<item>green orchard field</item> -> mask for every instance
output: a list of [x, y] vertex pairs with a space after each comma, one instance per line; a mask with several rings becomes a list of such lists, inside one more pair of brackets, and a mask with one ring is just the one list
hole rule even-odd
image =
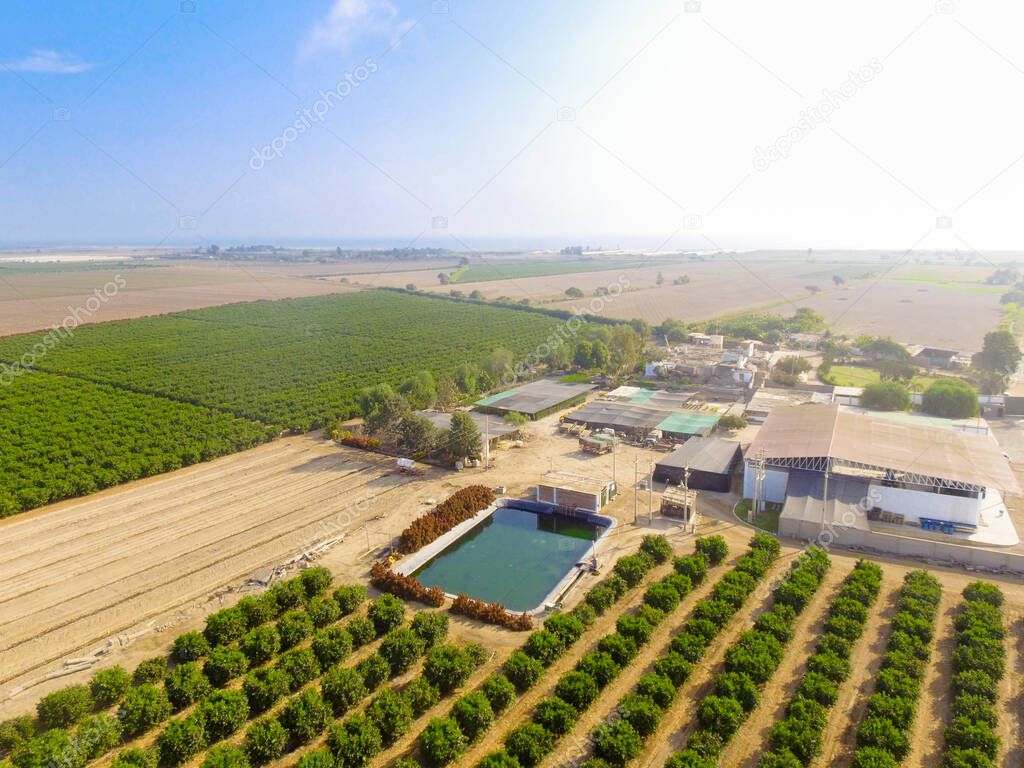
[[[420, 369], [442, 377], [464, 362], [476, 362], [498, 346], [521, 356], [534, 349], [556, 327], [557, 317], [531, 312], [379, 291], [356, 294], [234, 305], [164, 316], [84, 326], [49, 348], [30, 371], [6, 378], [0, 392], [2, 455], [0, 459], [0, 516], [9, 514], [250, 447], [285, 429], [306, 431], [355, 414], [358, 389], [381, 381], [397, 385]], [[0, 362], [12, 366], [45, 337], [42, 333], [0, 339]]]

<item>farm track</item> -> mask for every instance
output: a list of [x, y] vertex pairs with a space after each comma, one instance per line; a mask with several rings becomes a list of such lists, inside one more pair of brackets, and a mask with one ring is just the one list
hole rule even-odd
[[653, 633], [650, 641], [643, 650], [602, 692], [597, 702], [582, 715], [571, 731], [564, 735], [554, 751], [540, 764], [539, 768], [551, 768], [590, 756], [589, 735], [594, 727], [605, 721], [614, 711], [622, 697], [631, 691], [640, 677], [651, 671], [655, 660], [668, 652], [670, 643], [691, 613], [696, 603], [709, 594], [717, 580], [734, 567], [735, 563], [746, 551], [739, 551], [727, 560], [709, 571], [703, 583], [689, 593], [672, 613], [666, 616]]
[[[324, 533], [323, 524], [334, 517], [330, 531], [338, 533], [356, 522], [347, 515], [363, 489], [372, 488], [376, 502], [409, 481], [404, 477], [384, 478], [389, 470], [386, 460], [355, 451], [342, 451], [310, 438], [293, 438], [262, 447], [244, 455], [197, 466], [121, 492], [70, 503], [39, 516], [18, 517], [0, 527], [5, 539], [10, 538], [17, 553], [0, 565], [0, 683], [10, 682], [70, 653], [87, 648], [154, 617], [173, 611], [259, 570], [281, 562]], [[369, 505], [356, 513], [367, 517], [372, 510]]]
[[1007, 634], [1006, 645], [1007, 653], [1007, 674], [1004, 675], [1001, 686], [1001, 701], [996, 705], [999, 716], [999, 732], [1001, 739], [1001, 760], [997, 764], [1003, 768], [1017, 768], [1024, 764], [1024, 745], [1019, 738], [1024, 725], [1024, 619], [1018, 614], [1006, 614]]
[[757, 617], [772, 605], [772, 596], [770, 592], [761, 595], [764, 586], [772, 583], [786, 573], [793, 559], [800, 555], [799, 551], [783, 553], [764, 576], [760, 586], [735, 614], [713, 641], [703, 659], [694, 666], [689, 678], [679, 690], [674, 703], [664, 714], [658, 729], [649, 737], [635, 762], [636, 766], [662, 766], [671, 755], [683, 748], [695, 724], [695, 715], [698, 704], [712, 689], [712, 680], [723, 669], [725, 652], [742, 632], [750, 628]]
[[925, 671], [914, 725], [909, 734], [910, 750], [903, 765], [908, 767], [931, 768], [942, 763], [944, 748], [944, 731], [951, 718], [952, 694], [951, 690], [952, 660], [956, 640], [954, 622], [960, 597], [943, 591], [936, 617], [936, 628], [931, 657]]
[[759, 703], [727, 744], [719, 759], [720, 765], [756, 768], [761, 751], [767, 749], [769, 731], [774, 724], [785, 717], [786, 708], [802, 679], [808, 658], [813, 654], [828, 615], [828, 605], [837, 595], [840, 584], [850, 574], [833, 563], [811, 601], [798, 616], [793, 628], [793, 639], [784, 648], [785, 653], [782, 663], [775, 671], [761, 692]]
[[851, 656], [851, 677], [840, 686], [838, 699], [830, 714], [828, 723], [822, 737], [823, 752], [812, 764], [812, 768], [849, 768], [856, 745], [856, 729], [865, 712], [867, 698], [873, 693], [875, 676], [879, 669], [891, 634], [891, 620], [896, 615], [901, 581], [883, 569], [883, 579], [878, 601], [870, 612], [862, 635], [853, 648]]
[[501, 748], [509, 732], [520, 723], [527, 722], [531, 713], [540, 700], [552, 694], [556, 684], [563, 674], [573, 669], [579, 658], [597, 645], [598, 641], [607, 634], [614, 632], [618, 617], [629, 613], [643, 603], [643, 593], [649, 585], [672, 571], [672, 565], [668, 563], [652, 569], [645, 580], [612, 606], [605, 614], [597, 619], [580, 639], [569, 650], [546, 669], [544, 675], [539, 682], [516, 699], [502, 715], [498, 717], [479, 742], [472, 745], [458, 760], [459, 765], [472, 766], [490, 752]]

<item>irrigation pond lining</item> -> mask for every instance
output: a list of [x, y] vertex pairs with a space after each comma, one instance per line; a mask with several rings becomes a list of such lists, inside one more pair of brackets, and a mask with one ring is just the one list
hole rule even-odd
[[447, 535], [399, 564], [398, 572], [415, 575], [426, 586], [440, 586], [450, 597], [461, 593], [489, 602], [499, 602], [511, 611], [537, 613], [548, 603], [555, 602], [578, 577], [591, 558], [595, 547], [614, 525], [612, 518], [593, 514], [569, 516], [555, 512], [552, 505], [522, 500], [502, 499], [452, 536]]

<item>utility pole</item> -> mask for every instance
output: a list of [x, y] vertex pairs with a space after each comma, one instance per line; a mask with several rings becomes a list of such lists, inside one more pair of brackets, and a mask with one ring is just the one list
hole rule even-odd
[[489, 440], [489, 414], [485, 414], [485, 435], [483, 449], [484, 469], [487, 470], [490, 465]]
[[650, 462], [650, 473], [648, 479], [648, 485], [649, 517], [649, 525], [653, 525], [653, 481], [654, 463], [652, 459]]
[[830, 461], [827, 459], [824, 475], [824, 486], [822, 514], [821, 529], [820, 533], [823, 534], [825, 526], [825, 521], [828, 502], [828, 484], [830, 473]]
[[763, 448], [755, 457], [753, 462], [755, 477], [753, 496], [751, 508], [748, 512], [748, 522], [753, 524], [757, 514], [761, 511], [761, 506], [763, 502], [765, 475], [765, 457]]
[[613, 432], [612, 438], [613, 456], [613, 484], [614, 482], [617, 491], [617, 462], [616, 458], [617, 454], [617, 435]]
[[633, 524], [637, 524], [638, 512], [638, 470], [639, 456], [636, 456], [634, 460], [634, 511]]
[[689, 492], [688, 482], [690, 473], [690, 469], [687, 465], [684, 469], [683, 488], [686, 507], [686, 514], [685, 521], [688, 525], [692, 522], [694, 515], [694, 511]]

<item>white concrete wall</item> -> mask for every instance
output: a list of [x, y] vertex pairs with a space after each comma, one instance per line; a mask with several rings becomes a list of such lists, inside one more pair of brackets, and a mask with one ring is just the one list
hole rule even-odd
[[865, 531], [849, 528], [836, 528], [822, 533], [819, 524], [805, 521], [780, 518], [780, 536], [814, 543], [827, 549], [833, 547], [847, 548], [862, 552], [866, 550], [929, 561], [936, 560], [947, 562], [952, 565], [967, 566], [1001, 572], [1024, 574], [1024, 555], [1015, 553], [889, 534], [875, 531]]
[[[788, 472], [776, 470], [766, 469], [764, 484], [764, 501], [783, 503], [786, 498], [786, 491], [788, 483]], [[754, 487], [756, 474], [749, 461], [745, 462], [743, 493], [744, 498], [753, 498]]]
[[871, 487], [872, 504], [888, 512], [904, 515], [906, 522], [916, 522], [921, 517], [925, 517], [978, 526], [980, 510], [985, 500], [965, 497], [944, 495], [922, 491], [888, 487], [874, 482]]

